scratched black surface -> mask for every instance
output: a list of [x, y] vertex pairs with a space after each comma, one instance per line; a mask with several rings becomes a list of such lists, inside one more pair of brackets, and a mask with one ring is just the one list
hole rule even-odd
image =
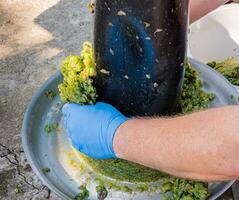
[[[188, 1], [175, 0], [171, 1], [157, 0], [140, 1], [135, 0], [129, 1], [116, 0], [116, 1], [107, 0], [105, 1], [96, 1], [96, 5], [94, 29], [95, 38], [94, 43], [97, 67], [97, 77], [96, 81], [100, 98], [105, 101], [115, 106], [125, 114], [130, 115], [146, 115], [165, 114], [173, 104], [181, 87], [183, 72], [183, 65], [187, 41], [186, 37], [188, 18]], [[100, 69], [108, 70], [110, 74], [101, 74]]]

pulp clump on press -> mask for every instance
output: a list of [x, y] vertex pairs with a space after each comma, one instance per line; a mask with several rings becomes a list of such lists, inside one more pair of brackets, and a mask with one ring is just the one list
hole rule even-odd
[[[166, 192], [171, 191], [176, 200], [181, 198], [188, 199], [202, 200], [206, 199], [209, 194], [207, 184], [201, 183], [202, 182], [191, 181], [175, 178], [158, 171], [142, 166], [138, 164], [119, 159], [97, 160], [90, 158], [82, 154], [81, 157], [90, 165], [92, 169], [98, 173], [120, 181], [139, 182], [146, 182], [144, 183], [154, 182], [159, 180], [163, 180], [162, 191]], [[64, 79], [63, 83], [59, 85], [60, 96], [63, 102], [71, 102], [83, 104], [93, 104], [96, 102], [97, 92], [93, 84], [93, 79], [96, 73], [93, 51], [91, 44], [87, 42], [83, 44], [83, 50], [80, 56], [68, 56], [63, 63], [61, 70]], [[199, 79], [199, 75], [188, 62], [185, 67], [186, 72], [180, 100], [178, 101], [175, 114], [182, 113], [187, 113], [208, 108], [210, 103], [215, 95], [206, 93], [202, 89], [202, 84]], [[129, 188], [128, 192], [133, 189]], [[125, 78], [129, 78], [126, 74]], [[157, 87], [156, 83], [153, 87]]]
[[88, 41], [83, 44], [83, 49], [80, 56], [69, 56], [64, 60], [61, 68], [61, 72], [64, 78], [63, 83], [58, 86], [60, 94], [61, 100], [64, 102], [72, 102], [82, 104], [95, 104], [97, 95], [96, 90], [92, 83], [93, 83], [93, 79], [92, 79], [95, 75], [95, 64], [92, 46]]
[[114, 178], [115, 179], [120, 181], [139, 182], [151, 182], [159, 180], [161, 178], [166, 177], [166, 174], [160, 172], [156, 170], [153, 170], [144, 166], [131, 162], [119, 159], [98, 160], [94, 159], [93, 159], [82, 154], [81, 157], [82, 158], [90, 165], [93, 170], [103, 175]]
[[229, 58], [222, 62], [217, 62], [215, 61], [208, 63], [209, 66], [216, 70], [220, 73], [231, 83], [235, 85], [239, 86], [239, 60], [234, 58]]
[[197, 111], [208, 108], [210, 103], [214, 98], [214, 94], [204, 92], [202, 89], [202, 83], [200, 79], [199, 78], [199, 73], [193, 68], [189, 62], [186, 62], [185, 67], [185, 74], [183, 87], [182, 89], [180, 98], [177, 104], [176, 113], [183, 113], [183, 114]]

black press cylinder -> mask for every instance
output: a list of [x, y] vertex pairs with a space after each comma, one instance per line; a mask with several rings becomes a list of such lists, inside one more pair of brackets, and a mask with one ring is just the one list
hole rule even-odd
[[187, 42], [188, 14], [188, 8], [189, 0], [96, 0], [95, 4], [94, 35], [94, 47], [97, 70], [96, 83], [100, 100], [111, 104], [128, 116], [145, 116], [160, 115], [168, 113], [172, 110], [181, 88], [184, 71], [184, 65]]

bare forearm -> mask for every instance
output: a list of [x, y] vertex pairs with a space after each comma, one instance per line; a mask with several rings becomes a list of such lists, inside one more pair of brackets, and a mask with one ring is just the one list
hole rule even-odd
[[190, 21], [193, 22], [197, 20], [213, 10], [227, 2], [229, 1], [227, 0], [191, 0], [190, 3], [190, 10], [191, 14]]
[[238, 126], [239, 116], [239, 106], [235, 106], [215, 109], [184, 116], [166, 119], [136, 119], [130, 120], [122, 125], [117, 132], [114, 141], [114, 149], [117, 155], [121, 158], [132, 161], [154, 168], [158, 169], [176, 176], [178, 176], [195, 179], [210, 180], [220, 180], [238, 178], [239, 176], [239, 133]]

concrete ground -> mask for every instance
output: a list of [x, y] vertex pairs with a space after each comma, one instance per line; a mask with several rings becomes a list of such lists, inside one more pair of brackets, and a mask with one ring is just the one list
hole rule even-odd
[[[26, 160], [21, 144], [20, 131], [24, 112], [33, 94], [37, 88], [59, 69], [61, 61], [64, 57], [70, 54], [79, 54], [82, 42], [89, 39], [90, 25], [90, 20], [86, 7], [89, 0], [0, 0], [0, 200], [31, 199], [37, 200], [50, 199], [61, 199], [52, 192], [35, 176]], [[239, 183], [236, 183], [221, 199], [229, 200], [230, 199], [239, 200]], [[85, 12], [79, 12], [80, 7]]]

